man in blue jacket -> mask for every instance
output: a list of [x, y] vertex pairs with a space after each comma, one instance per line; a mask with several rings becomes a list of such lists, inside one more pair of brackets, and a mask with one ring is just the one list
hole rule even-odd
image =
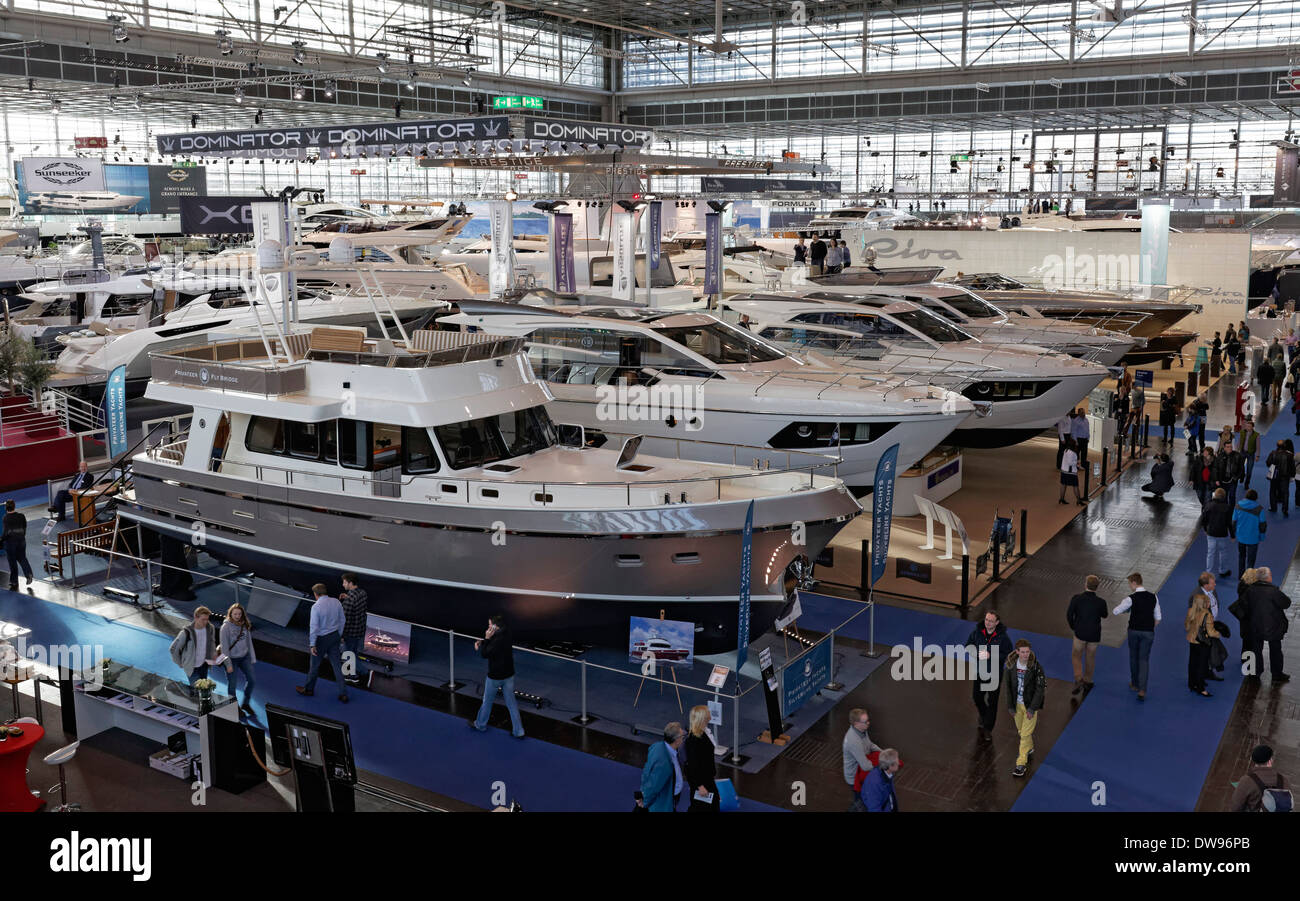
[[1258, 494], [1253, 488], [1246, 492], [1245, 497], [1234, 509], [1232, 522], [1238, 545], [1238, 573], [1244, 573], [1246, 569], [1255, 567], [1258, 548], [1263, 532], [1264, 513], [1262, 505], [1257, 502]]
[[685, 733], [680, 723], [671, 722], [664, 728], [663, 741], [655, 743], [650, 749], [642, 774], [641, 785], [642, 800], [637, 803], [651, 812], [675, 812], [684, 783], [678, 752], [684, 743]]
[[870, 771], [864, 780], [861, 792], [861, 800], [867, 812], [899, 812], [894, 783], [894, 775], [899, 769], [899, 752], [893, 748], [880, 751], [879, 764]]

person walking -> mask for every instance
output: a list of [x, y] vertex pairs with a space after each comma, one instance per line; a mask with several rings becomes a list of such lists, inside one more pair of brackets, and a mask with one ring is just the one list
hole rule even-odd
[[1160, 396], [1159, 423], [1161, 427], [1162, 442], [1166, 444], [1172, 444], [1174, 440], [1174, 432], [1178, 410], [1175, 390], [1171, 387]]
[[643, 768], [640, 786], [641, 799], [636, 804], [650, 812], [673, 812], [677, 810], [685, 783], [684, 776], [678, 754], [685, 741], [686, 733], [679, 722], [670, 722], [664, 727], [663, 740], [652, 745], [647, 755], [647, 761]]
[[1188, 685], [1190, 690], [1205, 697], [1212, 697], [1205, 684], [1210, 677], [1210, 649], [1212, 639], [1219, 637], [1209, 606], [1209, 600], [1202, 592], [1193, 594], [1190, 603], [1190, 608], [1185, 619], [1185, 633], [1189, 644]]
[[5, 513], [1, 524], [4, 547], [9, 569], [9, 579], [8, 590], [17, 591], [20, 568], [26, 580], [26, 584], [29, 589], [33, 582], [33, 571], [27, 557], [26, 544], [27, 520], [25, 514], [16, 510], [16, 502], [11, 499], [5, 501]]
[[305, 696], [313, 696], [322, 660], [329, 659], [334, 671], [334, 676], [338, 686], [338, 700], [343, 703], [349, 703], [341, 656], [341, 641], [346, 619], [340, 600], [329, 595], [326, 586], [320, 582], [311, 587], [315, 600], [311, 609], [309, 625], [309, 643], [310, 655], [308, 675], [305, 685], [294, 687], [297, 694]]
[[1266, 408], [1269, 403], [1272, 391], [1272, 383], [1274, 375], [1274, 369], [1269, 361], [1266, 360], [1259, 366], [1256, 378], [1261, 388], [1261, 397], [1260, 404], [1262, 408]]
[[232, 699], [237, 699], [235, 671], [239, 670], [244, 678], [244, 697], [238, 708], [250, 716], [255, 715], [251, 705], [251, 696], [256, 683], [254, 672], [256, 660], [252, 637], [252, 625], [242, 604], [237, 602], [229, 608], [219, 632], [220, 645], [217, 652], [225, 655], [224, 668], [227, 675], [228, 693]]
[[1207, 447], [1192, 461], [1190, 479], [1202, 506], [1205, 506], [1212, 491], [1213, 454]]
[[[988, 609], [984, 616], [982, 624], [974, 629], [966, 640], [966, 646], [975, 648], [978, 661], [976, 678], [973, 683], [973, 697], [978, 716], [979, 738], [990, 741], [996, 722], [999, 703], [998, 692], [999, 685], [998, 678], [1006, 662], [1012, 655], [1014, 649], [1005, 625], [996, 611]], [[980, 677], [985, 672], [992, 676], [987, 682]]]
[[900, 767], [900, 756], [898, 750], [890, 748], [881, 751], [879, 757], [879, 765], [871, 770], [864, 780], [861, 792], [861, 800], [866, 812], [899, 812], [894, 782], [895, 775]]
[[807, 247], [802, 236], [797, 239], [793, 249], [793, 262], [797, 264], [806, 264], [807, 260]]
[[1150, 480], [1147, 484], [1143, 485], [1141, 490], [1152, 494], [1156, 500], [1163, 500], [1165, 494], [1174, 487], [1173, 468], [1173, 463], [1167, 454], [1161, 453], [1156, 455], [1150, 474]]
[[[1220, 332], [1216, 331], [1211, 345], [1210, 358], [1211, 367], [1216, 367], [1220, 362], [1220, 357], [1223, 344]], [[1215, 370], [1212, 368], [1212, 372]]]
[[827, 273], [837, 273], [841, 271], [841, 253], [838, 241], [832, 238], [829, 242], [825, 264]]
[[1259, 812], [1269, 810], [1270, 802], [1274, 813], [1283, 809], [1290, 811], [1292, 799], [1283, 775], [1274, 768], [1274, 751], [1267, 745], [1261, 744], [1253, 748], [1251, 754], [1251, 766], [1241, 780], [1237, 782], [1227, 809], [1232, 812]]
[[344, 611], [345, 617], [342, 644], [343, 652], [351, 654], [350, 665], [351, 673], [345, 677], [349, 684], [360, 685], [364, 678], [366, 670], [362, 661], [362, 652], [366, 633], [368, 609], [368, 595], [359, 585], [356, 573], [347, 572], [342, 577], [343, 590], [339, 599]]
[[1256, 490], [1252, 489], [1247, 491], [1245, 497], [1234, 509], [1232, 517], [1233, 533], [1236, 537], [1238, 548], [1238, 572], [1244, 572], [1249, 568], [1254, 568], [1259, 544], [1266, 530], [1266, 524], [1262, 505], [1258, 503]]
[[1085, 590], [1072, 598], [1066, 611], [1066, 620], [1073, 633], [1072, 658], [1074, 681], [1072, 696], [1078, 696], [1092, 689], [1096, 650], [1101, 640], [1102, 619], [1108, 616], [1107, 603], [1095, 593], [1101, 582], [1097, 575], [1088, 575], [1085, 580]]
[[1268, 645], [1271, 680], [1275, 683], [1289, 682], [1289, 675], [1284, 672], [1284, 659], [1281, 644], [1288, 627], [1288, 620], [1284, 611], [1290, 607], [1291, 599], [1272, 583], [1272, 573], [1270, 567], [1259, 567], [1256, 571], [1256, 579], [1239, 593], [1239, 603], [1242, 611], [1239, 615], [1242, 625], [1243, 649], [1246, 653], [1248, 663], [1253, 665], [1252, 678], [1258, 679], [1262, 671], [1264, 645]]
[[[1056, 466], [1059, 471], [1062, 458], [1065, 451], [1067, 442], [1071, 436], [1071, 430], [1075, 413], [1073, 409], [1071, 409], [1055, 423], [1058, 437], [1058, 447], [1056, 455]], [[1300, 421], [1300, 415], [1297, 420]]]
[[1207, 679], [1214, 681], [1223, 681], [1223, 677], [1216, 674], [1223, 671], [1228, 654], [1222, 639], [1227, 636], [1226, 629], [1217, 622], [1219, 618], [1219, 602], [1217, 596], [1217, 580], [1214, 574], [1208, 571], [1202, 573], [1198, 578], [1197, 590], [1189, 597], [1189, 610], [1191, 605], [1191, 597], [1198, 593], [1203, 594], [1207, 597], [1211, 616], [1216, 623], [1216, 627], [1221, 633], [1219, 637], [1212, 639], [1210, 646], [1210, 669]]
[[1069, 438], [1060, 465], [1060, 483], [1061, 487], [1059, 503], [1064, 504], [1068, 503], [1065, 496], [1067, 486], [1072, 488], [1078, 505], [1086, 505], [1080, 493], [1078, 477], [1079, 462], [1074, 438]]
[[1241, 353], [1241, 343], [1237, 336], [1236, 332], [1230, 327], [1226, 335], [1224, 345], [1224, 351], [1227, 361], [1230, 375], [1237, 374], [1238, 359]]
[[686, 784], [690, 792], [690, 803], [687, 812], [720, 812], [720, 800], [716, 783], [715, 742], [708, 727], [710, 716], [707, 706], [697, 705], [691, 709], [689, 717], [690, 732], [685, 741], [685, 774]]
[[1274, 346], [1278, 348], [1278, 354], [1272, 357], [1271, 364], [1273, 375], [1272, 381], [1273, 399], [1273, 404], [1280, 404], [1281, 400], [1283, 385], [1288, 373], [1283, 349], [1275, 340]]
[[1253, 475], [1253, 470], [1260, 457], [1259, 434], [1254, 427], [1253, 417], [1247, 416], [1241, 430], [1238, 434], [1235, 445], [1241, 453], [1244, 467], [1244, 481], [1247, 488]]
[[1131, 392], [1131, 409], [1130, 416], [1133, 428], [1140, 437], [1145, 414], [1146, 400], [1145, 387], [1135, 384]]
[[1088, 420], [1085, 409], [1081, 407], [1076, 410], [1075, 418], [1071, 428], [1071, 435], [1075, 441], [1075, 448], [1080, 466], [1087, 466], [1088, 445], [1090, 436]]
[[1226, 493], [1223, 489], [1216, 489], [1209, 501], [1202, 509], [1198, 526], [1207, 535], [1206, 570], [1226, 579], [1231, 575], [1228, 556], [1230, 543], [1235, 534], [1232, 507], [1228, 504]]
[[1188, 406], [1183, 425], [1187, 435], [1188, 447], [1187, 454], [1192, 455], [1204, 449], [1203, 441], [1200, 436], [1202, 423], [1200, 416], [1198, 403], [1194, 401]]
[[811, 274], [816, 276], [825, 275], [825, 262], [827, 255], [827, 246], [820, 236], [814, 236], [813, 240], [809, 246], [809, 258]]
[[1138, 701], [1145, 701], [1149, 672], [1149, 662], [1155, 631], [1161, 619], [1161, 611], [1157, 595], [1144, 588], [1141, 574], [1136, 572], [1129, 575], [1130, 594], [1118, 603], [1113, 612], [1116, 616], [1129, 611], [1129, 618], [1127, 634], [1130, 662], [1130, 689], [1138, 692]]
[[1216, 489], [1222, 488], [1226, 492], [1229, 504], [1235, 504], [1238, 485], [1240, 476], [1241, 456], [1236, 450], [1230, 437], [1222, 437], [1221, 442], [1221, 449], [1215, 454], [1211, 469], [1211, 486]]
[[1291, 485], [1296, 475], [1296, 468], [1294, 456], [1287, 448], [1286, 441], [1278, 440], [1276, 449], [1270, 453], [1266, 460], [1269, 485], [1269, 512], [1277, 512], [1277, 507], [1281, 505], [1284, 518], [1289, 518], [1289, 513]]
[[185, 673], [191, 691], [198, 680], [207, 678], [209, 661], [214, 660], [217, 653], [217, 643], [216, 628], [210, 623], [211, 611], [205, 606], [198, 606], [193, 613], [192, 622], [181, 629], [170, 644], [169, 651], [172, 661]]
[[1038, 722], [1038, 714], [1045, 702], [1046, 680], [1044, 671], [1033, 653], [1030, 642], [1021, 638], [1015, 645], [1015, 654], [1007, 661], [1004, 676], [1005, 700], [1014, 717], [1015, 726], [1019, 737], [1019, 748], [1012, 774], [1020, 778], [1026, 774], [1029, 760], [1034, 751], [1033, 734]]
[[875, 755], [877, 759], [882, 748], [871, 741], [868, 732], [870, 722], [868, 712], [862, 708], [853, 708], [849, 713], [849, 727], [842, 741], [842, 753], [843, 773], [845, 781], [851, 788], [855, 800], [859, 797], [862, 781], [875, 765], [872, 759]]
[[510, 718], [513, 737], [523, 739], [525, 735], [514, 690], [515, 674], [511, 636], [503, 615], [498, 613], [490, 616], [485, 637], [475, 642], [474, 647], [481, 657], [488, 661], [488, 669], [483, 690], [483, 700], [475, 720], [469, 726], [480, 732], [485, 732], [496, 693], [500, 689]]

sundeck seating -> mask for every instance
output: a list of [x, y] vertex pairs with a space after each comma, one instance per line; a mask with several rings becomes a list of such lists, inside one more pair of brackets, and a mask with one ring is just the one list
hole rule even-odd
[[333, 327], [315, 327], [310, 334], [310, 349], [314, 351], [360, 353], [364, 351], [365, 329], [359, 328]]

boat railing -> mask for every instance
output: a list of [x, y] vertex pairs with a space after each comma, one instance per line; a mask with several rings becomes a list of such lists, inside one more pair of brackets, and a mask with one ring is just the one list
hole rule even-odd
[[[723, 500], [726, 487], [761, 481], [768, 483], [786, 478], [788, 492], [814, 489], [817, 477], [837, 478], [838, 454], [732, 445], [691, 439], [645, 437], [641, 446], [646, 458], [634, 458], [629, 465], [648, 467], [641, 472], [653, 472], [655, 459], [666, 458], [683, 462], [729, 465], [746, 471], [722, 475], [659, 479], [603, 481], [516, 480], [497, 477], [463, 477], [443, 472], [416, 474], [357, 472], [324, 472], [212, 457], [207, 470], [268, 485], [283, 485], [302, 489], [467, 506], [562, 508], [578, 501], [585, 505], [622, 504], [627, 507], [665, 506]], [[150, 447], [143, 453], [151, 463], [181, 467], [187, 448], [188, 432]], [[492, 465], [511, 466], [507, 460]]]

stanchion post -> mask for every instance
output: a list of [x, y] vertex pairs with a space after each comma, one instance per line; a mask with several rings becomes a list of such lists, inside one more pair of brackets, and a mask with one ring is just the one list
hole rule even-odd
[[1102, 453], [1101, 474], [1101, 487], [1104, 489], [1107, 480], [1109, 456], [1109, 447], [1103, 449]]
[[153, 588], [152, 573], [152, 561], [146, 558], [146, 590], [148, 594], [150, 609], [156, 605]]
[[1149, 440], [1150, 420], [1150, 416], [1146, 415], [1144, 418], [1143, 435], [1143, 448], [1150, 448]]
[[580, 724], [585, 725], [590, 721], [587, 712], [587, 664], [584, 659], [581, 663], [581, 713]]
[[1027, 509], [1022, 507], [1021, 511], [1020, 528], [1020, 541], [1019, 556], [1023, 558], [1027, 555]]
[[[1086, 500], [1090, 494], [1091, 465], [1085, 462], [1082, 468], [1084, 475], [1083, 496]], [[1103, 449], [1103, 466], [1104, 468], [1105, 452]]]
[[741, 756], [739, 750], [739, 730], [740, 708], [740, 674], [737, 670], [736, 677], [736, 692], [734, 696], [733, 714], [732, 718], [733, 726], [732, 762], [738, 765], [741, 761]]
[[1000, 561], [1001, 539], [996, 535], [991, 543], [992, 559], [992, 573], [990, 578], [990, 582], [997, 582], [1001, 581], [1000, 570]]
[[454, 670], [454, 631], [448, 630], [449, 648], [449, 664], [450, 670], [448, 686], [449, 690], [454, 693], [456, 685]]
[[867, 539], [862, 539], [860, 543], [861, 556], [860, 565], [860, 589], [864, 594], [868, 593], [870, 585], [870, 568], [871, 564], [870, 557], [870, 541]]
[[961, 610], [963, 619], [969, 611], [969, 553], [963, 553], [961, 567]]

